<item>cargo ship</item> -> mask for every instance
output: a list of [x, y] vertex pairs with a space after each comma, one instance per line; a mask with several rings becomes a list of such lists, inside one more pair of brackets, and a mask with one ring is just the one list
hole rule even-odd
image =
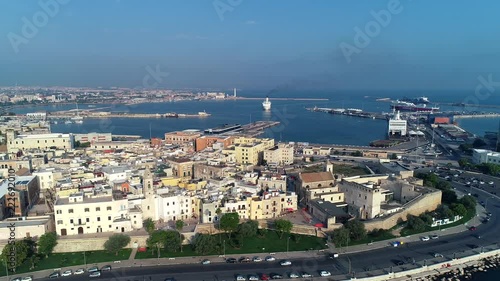
[[402, 101], [412, 103], [418, 105], [425, 104], [429, 104], [430, 102], [428, 98], [429, 97], [421, 96], [423, 97], [413, 98], [408, 98], [406, 97], [402, 99], [399, 99]]
[[426, 104], [418, 105], [409, 102], [401, 101], [397, 101], [392, 103], [391, 105], [391, 109], [393, 110], [405, 112], [421, 112], [434, 113], [439, 111], [439, 107], [427, 107]]

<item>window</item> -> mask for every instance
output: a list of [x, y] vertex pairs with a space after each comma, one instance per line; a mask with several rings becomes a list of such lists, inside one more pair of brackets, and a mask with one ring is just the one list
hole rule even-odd
[[58, 220], [57, 223], [58, 225], [63, 224], [63, 221], [62, 220]]
[[111, 220], [111, 216], [108, 216], [108, 220]]
[[85, 212], [89, 212], [89, 208], [85, 208], [84, 211]]
[[69, 209], [68, 211], [69, 213], [73, 213], [73, 209]]
[[100, 217], [97, 217], [97, 221], [100, 221]]
[[62, 214], [62, 210], [57, 210], [56, 213], [58, 214]]
[[86, 218], [86, 222], [90, 222], [90, 219], [88, 218]]
[[100, 211], [100, 207], [96, 207], [96, 211]]
[[112, 209], [111, 205], [110, 207], [109, 205], [107, 208], [107, 211], [111, 211]]
[[70, 223], [73, 224], [73, 219], [70, 219]]

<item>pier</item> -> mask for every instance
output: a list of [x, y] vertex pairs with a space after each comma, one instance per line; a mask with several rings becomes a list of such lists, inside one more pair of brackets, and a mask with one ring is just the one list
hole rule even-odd
[[[269, 98], [269, 100], [281, 100], [300, 101], [327, 101], [330, 99], [324, 98]], [[263, 100], [266, 98], [264, 97], [255, 98], [245, 97], [235, 97], [237, 98], [232, 97], [228, 97], [227, 99], [238, 100]]]
[[368, 112], [363, 112], [363, 111], [359, 109], [355, 109], [333, 108], [321, 108], [316, 107], [312, 108], [307, 108], [305, 109], [314, 112], [323, 112], [336, 115], [342, 115], [363, 118], [370, 119], [387, 120], [387, 115], [378, 113]]
[[[192, 118], [194, 117], [203, 118], [211, 116], [211, 114], [203, 112], [196, 114], [169, 113], [121, 113], [99, 112], [80, 113], [80, 116], [86, 118], [102, 119], [111, 118], [142, 118], [146, 119], [161, 118]], [[67, 112], [63, 113], [51, 113], [47, 115], [47, 119], [69, 119], [74, 118], [77, 114], [70, 114]]]
[[453, 119], [461, 119], [478, 118], [496, 118], [500, 117], [500, 113], [491, 113], [487, 114], [473, 114], [455, 115], [454, 114]]
[[242, 130], [241, 133], [247, 135], [247, 136], [256, 137], [264, 133], [265, 129], [271, 128], [272, 127], [277, 126], [281, 123], [277, 121], [259, 121], [245, 125], [242, 126]]

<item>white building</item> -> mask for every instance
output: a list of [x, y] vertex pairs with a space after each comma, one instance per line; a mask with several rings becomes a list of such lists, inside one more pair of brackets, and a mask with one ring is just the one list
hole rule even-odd
[[294, 148], [293, 146], [288, 144], [281, 143], [276, 146], [270, 149], [265, 150], [264, 153], [263, 159], [267, 162], [268, 165], [288, 165], [293, 164], [294, 158]]
[[[164, 221], [168, 221], [183, 220], [190, 219], [193, 213], [192, 206], [192, 200], [190, 196], [166, 192], [162, 194], [161, 189], [157, 190], [158, 194], [155, 199], [156, 209], [156, 218]], [[167, 191], [169, 189], [164, 189]]]
[[27, 113], [26, 115], [27, 119], [32, 120], [38, 120], [45, 121], [47, 116], [47, 113], [45, 112], [37, 112], [33, 113]]
[[102, 168], [102, 170], [104, 177], [108, 179], [109, 182], [117, 182], [125, 180], [127, 180], [132, 171], [129, 167], [125, 166], [107, 166]]
[[16, 135], [14, 131], [10, 130], [11, 131], [7, 131], [7, 148], [9, 154], [14, 154], [21, 150], [22, 151], [30, 150], [35, 149], [45, 150], [54, 148], [56, 149], [69, 150], [73, 149], [74, 142], [74, 138], [72, 134], [61, 134], [57, 133], [45, 134], [23, 135]]
[[490, 163], [500, 165], [500, 153], [494, 151], [482, 149], [473, 149], [473, 157], [472, 159], [475, 164]]
[[82, 134], [75, 134], [74, 137], [75, 141], [79, 141], [80, 143], [84, 143], [88, 142], [92, 143], [97, 142], [111, 142], [112, 140], [112, 134], [110, 133], [102, 133], [90, 132], [92, 133]]
[[115, 199], [113, 196], [96, 192], [91, 196], [87, 197], [82, 192], [75, 193], [66, 198], [58, 198], [55, 203], [54, 207], [56, 230], [57, 234], [62, 236], [69, 235], [106, 232], [128, 232], [133, 230], [142, 228], [143, 221], [141, 211], [134, 209], [130, 209], [128, 203], [128, 199]]
[[400, 118], [400, 114], [398, 110], [393, 119], [390, 119], [388, 125], [388, 133], [389, 137], [398, 136], [406, 136], [408, 131], [408, 128], [407, 121]]

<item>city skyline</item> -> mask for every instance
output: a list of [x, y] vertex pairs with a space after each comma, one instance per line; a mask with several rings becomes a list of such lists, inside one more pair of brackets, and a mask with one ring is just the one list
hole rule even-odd
[[493, 82], [500, 73], [499, 67], [494, 63], [498, 57], [499, 40], [494, 38], [496, 2], [488, 1], [489, 5], [470, 5], [464, 1], [442, 1], [431, 7], [416, 1], [374, 1], [359, 3], [316, 1], [313, 5], [304, 1], [229, 1], [225, 0], [186, 2], [175, 1], [155, 2], [150, 6], [134, 1], [103, 1], [95, 2], [49, 0], [37, 2], [7, 2], [2, 15], [5, 23], [0, 29], [4, 39], [0, 41], [1, 78], [0, 85], [99, 87], [124, 87], [135, 88], [144, 86], [144, 77], [153, 72], [159, 73], [159, 83], [148, 83], [160, 88], [269, 89], [281, 88], [294, 89], [364, 89], [383, 90], [406, 89], [474, 89], [479, 75], [492, 74]]

